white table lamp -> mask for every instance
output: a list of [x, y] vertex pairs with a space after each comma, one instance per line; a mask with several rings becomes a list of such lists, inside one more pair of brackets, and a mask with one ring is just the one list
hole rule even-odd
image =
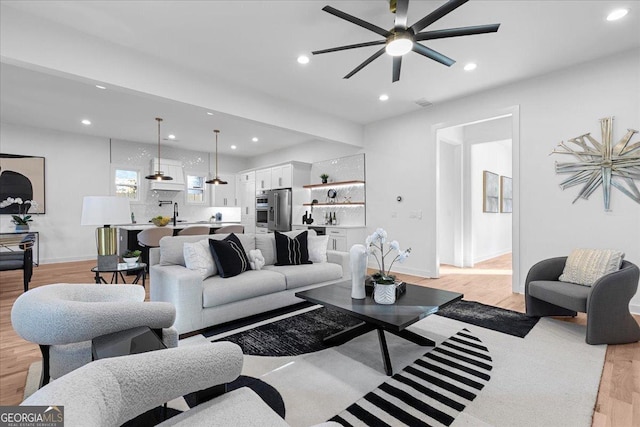
[[83, 205], [81, 221], [81, 225], [89, 225], [100, 226], [96, 231], [96, 237], [98, 256], [98, 269], [115, 269], [118, 263], [117, 246], [117, 229], [109, 226], [116, 224], [126, 224], [130, 222], [130, 209], [129, 200], [123, 197], [111, 196], [85, 196], [83, 200]]

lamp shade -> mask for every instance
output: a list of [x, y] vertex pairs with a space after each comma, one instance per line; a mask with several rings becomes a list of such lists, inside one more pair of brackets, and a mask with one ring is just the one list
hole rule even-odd
[[100, 226], [116, 224], [127, 224], [131, 222], [129, 200], [123, 197], [111, 196], [85, 196], [83, 200], [83, 205], [81, 221], [81, 225], [91, 225]]

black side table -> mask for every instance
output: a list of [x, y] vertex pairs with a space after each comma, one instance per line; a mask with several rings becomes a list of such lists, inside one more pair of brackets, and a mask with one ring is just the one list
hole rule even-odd
[[163, 332], [160, 330], [153, 330], [146, 326], [142, 326], [97, 337], [92, 340], [92, 359], [95, 360], [112, 357], [115, 357], [152, 351], [159, 350], [167, 348], [159, 336]]
[[[125, 263], [119, 263], [114, 269], [101, 269], [96, 266], [90, 270], [95, 273], [95, 280], [96, 284], [109, 284], [107, 283], [118, 284], [118, 277], [120, 277], [122, 283], [126, 284], [126, 281], [122, 272], [128, 272], [136, 273], [136, 277], [131, 284], [137, 284], [141, 278], [142, 280], [142, 284], [145, 288], [146, 280], [146, 273], [147, 263], [137, 263], [131, 266]], [[111, 281], [107, 282], [101, 275], [101, 273], [112, 273]]]

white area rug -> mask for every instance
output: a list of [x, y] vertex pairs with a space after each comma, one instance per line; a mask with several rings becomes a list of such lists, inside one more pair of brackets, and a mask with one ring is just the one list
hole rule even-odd
[[[524, 339], [508, 335], [439, 316], [430, 316], [408, 328], [435, 340], [438, 345], [464, 328], [483, 342], [492, 358], [491, 377], [473, 400], [467, 402], [463, 412], [457, 413], [451, 426], [558, 426], [567, 427], [590, 426], [606, 351], [606, 345], [593, 346], [584, 343], [585, 327], [544, 317]], [[384, 374], [377, 336], [375, 330], [341, 346], [299, 356], [285, 357], [245, 356], [243, 375], [258, 378], [276, 388], [283, 398], [286, 409], [286, 421], [293, 426], [307, 426], [325, 421], [345, 411], [348, 407], [387, 381], [394, 381]], [[433, 348], [419, 346], [386, 333], [394, 372], [399, 372]], [[41, 372], [37, 362], [29, 371], [25, 397], [34, 391]], [[211, 337], [195, 336], [181, 341], [180, 345], [210, 345]], [[407, 425], [393, 418], [388, 424], [395, 426]], [[177, 409], [186, 410], [184, 402], [174, 402]]]

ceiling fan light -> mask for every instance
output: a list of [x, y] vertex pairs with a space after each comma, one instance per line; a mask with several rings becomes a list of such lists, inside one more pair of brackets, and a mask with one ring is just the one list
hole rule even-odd
[[413, 41], [408, 36], [404, 34], [400, 34], [392, 37], [387, 43], [385, 49], [386, 53], [391, 56], [401, 56], [406, 54], [410, 52], [413, 48]]

